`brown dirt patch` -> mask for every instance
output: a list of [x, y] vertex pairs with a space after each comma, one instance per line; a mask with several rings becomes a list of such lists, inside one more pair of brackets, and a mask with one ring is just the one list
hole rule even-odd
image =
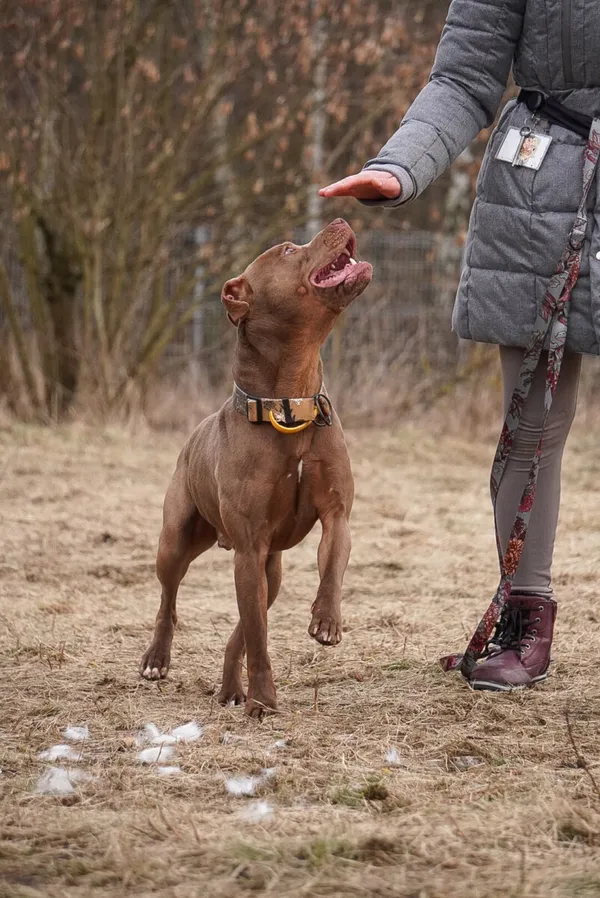
[[[284, 587], [271, 615], [270, 638], [281, 713], [260, 723], [246, 720], [240, 709], [221, 709], [213, 700], [227, 637], [236, 620], [230, 554], [216, 548], [195, 563], [183, 585], [170, 679], [157, 685], [138, 680], [137, 663], [149, 639], [159, 596], [153, 570], [162, 499], [182, 438], [76, 427], [50, 430], [15, 425], [0, 430], [0, 671], [0, 897], [167, 896], [381, 896], [591, 896], [600, 895], [600, 801], [588, 774], [600, 781], [600, 616], [597, 587], [600, 529], [597, 441], [579, 431], [568, 450], [556, 573], [560, 605], [553, 677], [540, 690], [506, 696], [471, 693], [457, 675], [444, 675], [435, 660], [445, 651], [461, 649], [495, 587], [496, 569], [487, 482], [492, 443], [470, 443], [406, 427], [393, 432], [360, 431], [348, 435], [358, 488], [353, 522], [354, 550], [346, 581], [345, 638], [339, 649], [320, 649], [306, 633], [316, 586], [316, 532], [284, 559]], [[66, 801], [34, 794], [35, 783], [46, 766], [37, 753], [62, 740], [62, 727], [84, 722], [92, 731], [79, 766], [95, 776]], [[166, 729], [194, 718], [205, 727], [202, 740], [176, 750], [182, 774], [165, 779], [136, 763], [133, 735], [147, 721]], [[224, 777], [253, 773], [274, 766], [277, 774], [261, 788], [274, 814], [258, 824], [242, 817], [252, 799], [231, 797], [224, 789]], [[567, 708], [587, 771], [578, 763], [565, 726]], [[384, 755], [395, 746], [399, 764], [391, 767]]]

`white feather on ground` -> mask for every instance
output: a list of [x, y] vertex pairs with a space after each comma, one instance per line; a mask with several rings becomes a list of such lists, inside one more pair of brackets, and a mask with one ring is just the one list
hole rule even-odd
[[93, 779], [92, 775], [80, 770], [72, 770], [61, 767], [49, 767], [36, 783], [35, 793], [39, 794], [68, 795], [75, 792], [74, 783], [78, 783], [88, 781]]
[[62, 731], [65, 738], [71, 741], [84, 741], [88, 739], [90, 735], [87, 725], [80, 726], [71, 726], [67, 727]]
[[401, 759], [397, 748], [393, 747], [386, 752], [385, 759], [386, 763], [397, 766], [401, 764]]
[[228, 792], [235, 796], [248, 796], [253, 795], [258, 787], [262, 782], [262, 778], [258, 776], [242, 776], [240, 777], [234, 777], [226, 779], [225, 783], [225, 787]]
[[139, 751], [137, 755], [137, 760], [142, 763], [147, 764], [151, 764], [159, 761], [167, 761], [173, 754], [173, 747], [166, 745], [160, 745], [158, 746], [153, 746]]
[[169, 765], [165, 766], [159, 766], [157, 769], [157, 773], [162, 776], [169, 776], [176, 775], [182, 772], [181, 768], [177, 765]]
[[162, 733], [155, 737], [151, 740], [153, 745], [172, 745], [177, 742], [176, 738], [170, 734]]
[[145, 724], [143, 730], [136, 735], [136, 744], [140, 747], [149, 743], [156, 745], [171, 745], [181, 742], [192, 742], [197, 740], [202, 736], [203, 730], [201, 726], [195, 721], [189, 721], [189, 722], [174, 728], [169, 732], [163, 733], [155, 724], [151, 723]]
[[248, 822], [254, 823], [265, 822], [274, 816], [274, 810], [272, 805], [266, 800], [258, 800], [250, 803], [239, 812], [239, 816]]
[[247, 796], [254, 795], [257, 789], [269, 780], [276, 776], [276, 768], [263, 768], [260, 775], [233, 777], [225, 779], [225, 787], [228, 792], [235, 796]]
[[144, 725], [143, 732], [148, 740], [151, 740], [159, 736], [160, 736], [161, 732], [157, 726], [153, 723], [148, 723]]
[[148, 723], [144, 725], [143, 729], [136, 734], [135, 739], [136, 745], [141, 748], [151, 742], [156, 738], [160, 737], [161, 733], [158, 727], [152, 723]]
[[81, 760], [81, 753], [75, 750], [69, 744], [58, 744], [46, 750], [39, 752], [38, 757], [41, 760], [51, 761], [61, 759], [77, 762], [77, 761]]
[[203, 730], [196, 721], [190, 721], [171, 730], [171, 734], [177, 742], [191, 742], [196, 741], [201, 737]]

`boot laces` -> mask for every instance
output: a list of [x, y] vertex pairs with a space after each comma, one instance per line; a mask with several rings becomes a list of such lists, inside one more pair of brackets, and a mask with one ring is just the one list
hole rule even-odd
[[502, 650], [514, 650], [520, 653], [525, 649], [530, 649], [531, 642], [535, 642], [537, 631], [534, 625], [540, 621], [540, 617], [532, 617], [534, 610], [511, 606], [506, 606], [496, 626], [495, 631], [488, 644], [488, 652], [490, 644], [496, 646]]

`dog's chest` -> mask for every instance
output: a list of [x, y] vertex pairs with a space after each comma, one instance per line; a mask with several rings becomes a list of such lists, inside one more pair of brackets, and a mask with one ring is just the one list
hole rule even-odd
[[274, 504], [274, 510], [277, 520], [273, 522], [273, 544], [276, 549], [285, 549], [290, 548], [300, 542], [311, 530], [317, 519], [317, 512], [311, 496], [311, 491], [307, 467], [304, 461], [300, 458], [295, 460], [293, 465], [288, 469], [283, 483], [279, 501]]
[[[297, 461], [296, 470], [296, 481], [299, 486], [302, 479], [303, 461], [302, 457]], [[294, 472], [289, 472], [287, 476], [289, 480], [294, 477]]]

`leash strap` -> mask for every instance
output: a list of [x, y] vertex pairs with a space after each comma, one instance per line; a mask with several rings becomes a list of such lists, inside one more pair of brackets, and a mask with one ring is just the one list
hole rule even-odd
[[[600, 117], [592, 121], [584, 154], [582, 181], [582, 198], [569, 237], [568, 244], [548, 285], [534, 327], [531, 339], [525, 351], [519, 374], [502, 430], [491, 471], [490, 490], [494, 513], [495, 534], [501, 575], [496, 593], [463, 654], [448, 655], [439, 661], [444, 670], [460, 669], [465, 678], [469, 679], [479, 658], [483, 655], [499, 618], [511, 593], [511, 587], [522, 554], [536, 492], [541, 454], [546, 426], [558, 380], [565, 348], [570, 301], [573, 289], [579, 275], [588, 218], [587, 202], [600, 154]], [[531, 385], [547, 338], [549, 339], [544, 401], [544, 413], [540, 436], [504, 556], [501, 548], [496, 511], [498, 492]]]
[[518, 100], [526, 105], [531, 112], [538, 115], [543, 115], [551, 124], [555, 124], [572, 131], [587, 140], [593, 121], [593, 117], [571, 109], [552, 97], [546, 96], [541, 91], [522, 89], [518, 96]]

